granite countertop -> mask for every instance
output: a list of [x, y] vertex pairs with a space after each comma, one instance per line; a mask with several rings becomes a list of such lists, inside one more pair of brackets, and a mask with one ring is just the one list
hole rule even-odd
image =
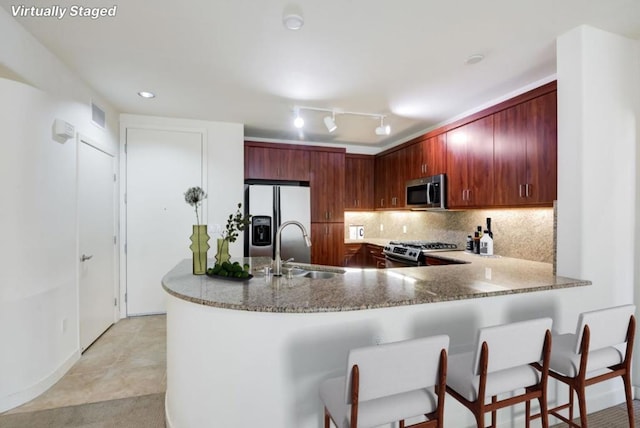
[[270, 265], [270, 259], [263, 257], [237, 259], [242, 263], [249, 263], [255, 277], [247, 281], [241, 282], [212, 278], [202, 275], [192, 275], [192, 261], [188, 259], [182, 261], [162, 278], [162, 286], [169, 294], [194, 303], [229, 309], [264, 312], [287, 312], [294, 313], [347, 311], [468, 299], [590, 285], [590, 281], [554, 276], [551, 264], [497, 256], [485, 257], [458, 251], [438, 252], [438, 257], [448, 258], [465, 263], [452, 265], [382, 269], [339, 268], [327, 266], [293, 264], [307, 269], [342, 272], [329, 279], [314, 279], [303, 277], [276, 277], [264, 275], [264, 266]]

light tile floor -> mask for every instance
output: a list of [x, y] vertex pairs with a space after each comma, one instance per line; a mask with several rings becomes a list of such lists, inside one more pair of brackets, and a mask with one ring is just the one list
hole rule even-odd
[[26, 412], [109, 400], [165, 392], [166, 390], [166, 315], [155, 315], [122, 319], [105, 332], [96, 342], [85, 351], [78, 362], [53, 386], [43, 394], [31, 401], [8, 412], [13, 413]]

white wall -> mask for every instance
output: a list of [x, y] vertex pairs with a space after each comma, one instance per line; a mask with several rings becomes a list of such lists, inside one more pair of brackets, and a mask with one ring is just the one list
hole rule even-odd
[[[74, 125], [78, 132], [98, 143], [107, 151], [117, 154], [116, 112], [17, 23], [0, 7], [0, 74], [10, 79], [0, 78], [0, 127], [3, 131], [0, 147], [0, 222], [3, 232], [0, 242], [0, 364], [0, 412], [32, 399], [54, 383], [79, 356], [78, 325], [76, 189], [76, 139], [71, 139], [61, 144], [52, 137], [52, 125], [55, 118], [60, 118]], [[90, 102], [92, 98], [106, 110], [107, 130], [91, 125]], [[63, 332], [63, 320], [67, 326]]]
[[636, 279], [635, 263], [638, 259], [634, 243], [637, 223], [637, 159], [638, 133], [637, 129], [638, 107], [638, 48], [639, 42], [586, 26], [581, 26], [559, 37], [557, 45], [558, 105], [558, 203], [557, 274], [588, 279], [594, 283], [581, 296], [581, 300], [567, 307], [567, 314], [584, 310], [633, 302]]

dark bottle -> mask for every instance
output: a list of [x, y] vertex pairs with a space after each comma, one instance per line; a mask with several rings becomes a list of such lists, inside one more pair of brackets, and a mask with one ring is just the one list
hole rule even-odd
[[482, 232], [483, 234], [482, 229], [483, 231], [482, 226], [477, 226], [477, 230], [476, 234], [477, 233], [479, 238], [483, 237], [482, 236]]
[[480, 239], [479, 232], [475, 232], [474, 234], [473, 243], [473, 252], [476, 254], [480, 254]]
[[486, 226], [487, 224], [486, 230], [491, 238], [493, 239], [493, 233], [491, 229], [491, 218], [486, 218]]
[[471, 252], [473, 252], [474, 248], [473, 239], [471, 235], [469, 235], [467, 236], [466, 247], [466, 251]]

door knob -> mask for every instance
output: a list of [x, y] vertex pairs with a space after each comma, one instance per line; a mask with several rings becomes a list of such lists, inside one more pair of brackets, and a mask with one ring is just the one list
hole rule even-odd
[[81, 257], [81, 262], [83, 262], [89, 260], [94, 256], [92, 255], [87, 256], [83, 254]]

